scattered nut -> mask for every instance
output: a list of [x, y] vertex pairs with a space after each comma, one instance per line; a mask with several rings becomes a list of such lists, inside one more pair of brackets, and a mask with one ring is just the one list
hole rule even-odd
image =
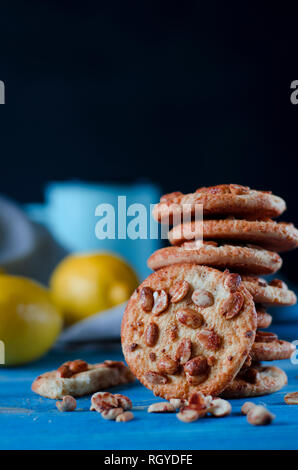
[[120, 408], [112, 408], [102, 411], [101, 414], [102, 417], [107, 420], [114, 420], [120, 415], [123, 413], [123, 409], [119, 407]]
[[241, 410], [242, 414], [247, 415], [250, 410], [256, 406], [253, 402], [245, 402], [242, 406]]
[[196, 421], [200, 416], [199, 412], [193, 409], [188, 408], [184, 407], [186, 408], [181, 409], [181, 411], [176, 415], [179, 420], [183, 422], [188, 423]]
[[164, 312], [168, 307], [169, 301], [168, 295], [165, 290], [160, 290], [162, 291], [155, 291], [153, 295], [154, 301], [154, 305], [152, 309], [152, 313], [157, 316]]
[[192, 408], [192, 409], [196, 409], [197, 411], [206, 410], [206, 413], [212, 402], [212, 397], [210, 396], [206, 396], [201, 392], [195, 392], [190, 395], [188, 406]]
[[195, 289], [192, 295], [192, 301], [198, 306], [204, 308], [212, 306], [214, 303], [214, 298], [211, 292], [208, 291], [203, 289]]
[[159, 335], [159, 328], [157, 324], [153, 322], [150, 322], [145, 331], [145, 341], [147, 346], [152, 347], [157, 343]]
[[177, 398], [173, 398], [171, 399], [170, 400], [170, 404], [176, 409], [180, 409], [181, 407], [186, 405], [188, 401]]
[[116, 422], [126, 422], [130, 421], [134, 419], [134, 414], [132, 412], [128, 411], [125, 412], [120, 414], [116, 417]]
[[183, 281], [179, 281], [175, 283], [172, 287], [169, 292], [171, 298], [171, 302], [174, 303], [180, 302], [187, 294], [190, 288], [190, 286], [188, 282], [184, 280]]
[[120, 407], [124, 409], [125, 410], [130, 410], [132, 407], [132, 403], [131, 401], [128, 397], [121, 394], [114, 394], [114, 397], [117, 399], [118, 403], [118, 407]]
[[74, 411], [76, 408], [77, 403], [76, 402], [75, 398], [69, 395], [67, 395], [63, 397], [62, 401], [57, 401], [56, 404], [57, 409], [62, 412]]
[[250, 424], [255, 425], [265, 425], [270, 424], [275, 417], [272, 413], [263, 406], [258, 405], [251, 408], [247, 415], [247, 420]]
[[93, 394], [91, 398], [91, 410], [94, 410], [101, 413], [102, 412], [109, 409], [118, 407], [118, 399], [112, 394], [108, 392], [98, 392], [94, 394]]
[[139, 298], [141, 305], [142, 309], [146, 312], [150, 312], [152, 310], [154, 302], [153, 294], [153, 290], [149, 287], [143, 287], [141, 290]]
[[218, 398], [212, 400], [211, 406], [208, 408], [208, 412], [210, 412], [213, 416], [218, 417], [222, 417], [226, 416], [230, 414], [232, 409], [231, 404], [226, 400]]
[[171, 403], [167, 402], [157, 402], [159, 403], [154, 403], [149, 406], [147, 411], [149, 412], [147, 413], [157, 413], [172, 412], [176, 411], [176, 409]]
[[204, 317], [198, 312], [190, 308], [186, 307], [187, 308], [179, 309], [176, 313], [176, 317], [179, 322], [189, 327], [189, 328], [196, 329], [200, 327], [204, 322]]
[[285, 395], [284, 400], [287, 404], [294, 405], [298, 404], [298, 392], [293, 392], [291, 393], [287, 393], [289, 394]]

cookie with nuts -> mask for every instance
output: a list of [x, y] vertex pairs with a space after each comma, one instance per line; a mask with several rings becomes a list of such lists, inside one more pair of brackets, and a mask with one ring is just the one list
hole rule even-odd
[[[236, 375], [242, 366], [254, 342], [257, 323], [257, 317], [254, 304], [251, 296], [241, 283], [240, 276], [193, 264], [177, 264], [162, 269], [150, 275], [134, 293], [128, 303], [123, 317], [121, 334], [123, 351], [127, 362], [132, 371], [140, 381], [156, 395], [169, 399], [173, 398], [186, 399], [191, 393], [200, 391], [208, 395], [218, 395]], [[131, 344], [138, 344], [137, 348], [131, 348]]]
[[272, 279], [269, 283], [264, 279], [252, 276], [243, 275], [242, 280], [245, 286], [249, 291], [252, 295], [255, 302], [270, 306], [288, 306], [296, 304], [297, 300], [295, 293], [289, 289], [285, 282], [281, 280], [277, 279]]
[[220, 246], [215, 242], [203, 243], [187, 242], [180, 246], [172, 246], [160, 249], [154, 252], [149, 258], [147, 264], [153, 270], [157, 270], [163, 267], [179, 263], [191, 263], [213, 267], [219, 269], [230, 269], [241, 273], [250, 274], [271, 274], [277, 271], [282, 265], [282, 260], [278, 254], [267, 250], [254, 247], [227, 245]]
[[[273, 393], [283, 388], [287, 383], [287, 376], [284, 371], [277, 367], [252, 366], [253, 374], [238, 374], [236, 378], [229, 384], [221, 395], [223, 398], [238, 398], [258, 396], [269, 394]], [[254, 376], [254, 380], [250, 379]]]
[[279, 223], [272, 220], [252, 220], [234, 219], [212, 220], [205, 219], [204, 221], [194, 221], [176, 225], [170, 231], [168, 237], [171, 244], [180, 246], [183, 242], [198, 239], [202, 232], [204, 240], [210, 240], [233, 241], [237, 243], [250, 243], [255, 244], [268, 250], [280, 252], [292, 250], [298, 246], [298, 230], [290, 223]]
[[262, 307], [257, 305], [256, 307], [257, 315], [257, 328], [261, 329], [262, 328], [267, 328], [271, 325], [272, 321], [272, 316], [268, 313], [266, 312], [265, 308]]
[[190, 194], [183, 194], [180, 192], [175, 192], [162, 196], [159, 203], [155, 206], [153, 213], [154, 218], [160, 222], [168, 222], [172, 223], [175, 218], [179, 218], [182, 212], [186, 215], [191, 216], [195, 213], [196, 205], [203, 204], [203, 210], [204, 216], [222, 215], [225, 216], [230, 215], [255, 219], [260, 218], [280, 216], [286, 209], [285, 201], [279, 197], [274, 195], [267, 191], [261, 191], [253, 190], [248, 187], [235, 184], [223, 184], [218, 186], [208, 187], [202, 187]]
[[295, 346], [291, 343], [283, 340], [279, 340], [277, 335], [275, 333], [264, 331], [260, 331], [258, 330], [256, 334], [255, 340], [250, 353], [253, 361], [265, 361], [280, 360], [289, 359], [295, 350]]
[[69, 361], [63, 364], [56, 370], [45, 373], [35, 379], [32, 385], [32, 391], [40, 395], [48, 398], [57, 399], [62, 398], [66, 395], [71, 395], [75, 397], [91, 394], [110, 387], [134, 381], [134, 377], [127, 366], [122, 362], [108, 360], [102, 363], [94, 364], [89, 364], [81, 360], [74, 361]]

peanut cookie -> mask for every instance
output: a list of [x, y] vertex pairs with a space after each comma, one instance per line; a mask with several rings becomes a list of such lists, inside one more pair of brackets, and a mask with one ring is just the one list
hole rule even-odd
[[288, 289], [287, 285], [282, 281], [278, 279], [274, 279], [268, 283], [264, 279], [256, 277], [243, 275], [242, 280], [245, 286], [249, 291], [253, 297], [255, 302], [270, 306], [288, 306], [296, 304], [297, 299], [295, 293]]
[[294, 351], [295, 351], [295, 347], [292, 343], [278, 339], [277, 335], [273, 333], [261, 331], [257, 330], [255, 342], [250, 353], [253, 361], [267, 361], [289, 359]]
[[246, 380], [246, 378], [238, 375], [229, 385], [220, 396], [227, 398], [238, 398], [258, 396], [269, 394], [273, 393], [283, 388], [287, 383], [287, 376], [284, 371], [277, 367], [268, 367], [258, 366], [253, 368], [255, 374], [250, 374], [254, 376], [254, 380]]
[[193, 264], [180, 264], [163, 268], [149, 276], [132, 295], [126, 308], [122, 323], [122, 346], [125, 357], [132, 371], [140, 381], [157, 395], [167, 399], [174, 398], [186, 399], [192, 392], [200, 391], [207, 395], [218, 395], [235, 376], [242, 366], [254, 342], [257, 321], [257, 317], [252, 297], [242, 285], [240, 276]]
[[58, 399], [66, 395], [71, 395], [76, 397], [94, 393], [106, 388], [134, 381], [134, 377], [127, 366], [124, 363], [116, 361], [107, 361], [97, 364], [87, 364], [85, 361], [78, 360], [66, 362], [55, 371], [47, 372], [36, 378], [32, 385], [32, 391], [47, 398]]
[[178, 263], [191, 263], [210, 266], [219, 269], [223, 269], [227, 268], [241, 273], [252, 274], [268, 274], [276, 272], [282, 266], [282, 260], [277, 253], [254, 247], [227, 245], [218, 246], [216, 242], [210, 242], [199, 244], [195, 242], [187, 242], [178, 247], [175, 246], [163, 248], [156, 251], [149, 257], [147, 264], [152, 270]]
[[253, 221], [247, 220], [225, 219], [227, 220], [209, 220], [188, 222], [184, 224], [177, 225], [170, 230], [168, 237], [171, 244], [178, 245], [185, 241], [196, 239], [203, 233], [204, 240], [224, 240], [229, 241], [233, 240], [242, 243], [253, 243], [269, 250], [280, 252], [291, 250], [298, 246], [298, 231], [293, 224], [287, 223], [280, 223], [270, 220], [266, 221], [262, 220]]
[[257, 316], [257, 328], [261, 329], [263, 328], [267, 328], [271, 325], [272, 321], [272, 316], [266, 312], [264, 308], [260, 306], [256, 306]]
[[274, 195], [269, 192], [253, 190], [247, 187], [234, 184], [225, 184], [216, 186], [200, 188], [194, 193], [184, 195], [180, 192], [176, 192], [162, 196], [160, 203], [155, 206], [153, 213], [154, 218], [158, 221], [162, 222], [173, 221], [173, 218], [180, 216], [183, 209], [183, 214], [193, 215], [195, 211], [195, 204], [203, 204], [203, 210], [204, 216], [217, 215], [231, 215], [241, 217], [257, 218], [274, 217], [278, 216], [284, 212], [286, 205], [283, 199]]

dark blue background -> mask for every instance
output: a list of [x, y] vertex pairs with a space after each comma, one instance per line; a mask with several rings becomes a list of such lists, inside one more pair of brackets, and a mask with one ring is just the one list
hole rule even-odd
[[[6, 105], [0, 108], [0, 130], [1, 152], [0, 191], [22, 202], [42, 200], [42, 189], [45, 181], [78, 178], [90, 181], [132, 181], [139, 178], [148, 178], [161, 184], [165, 191], [190, 191], [202, 185], [235, 182], [262, 189], [269, 189], [287, 199], [288, 209], [285, 218], [298, 224], [296, 205], [297, 178], [296, 173], [298, 107], [290, 103], [290, 83], [298, 77], [296, 11], [260, 1], [257, 7], [252, 3], [212, 1], [163, 2], [85, 1], [27, 1], [1, 2], [0, 27], [0, 77], [6, 84]], [[295, 252], [285, 256], [288, 270], [294, 278], [298, 257]]]

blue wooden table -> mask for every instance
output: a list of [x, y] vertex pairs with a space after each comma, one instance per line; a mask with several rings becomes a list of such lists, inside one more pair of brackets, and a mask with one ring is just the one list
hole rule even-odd
[[[285, 393], [298, 390], [298, 366], [293, 364], [288, 360], [273, 363], [287, 370], [290, 384], [281, 391], [271, 395], [252, 399], [256, 403], [264, 403], [277, 417], [271, 426], [254, 427], [248, 424], [245, 417], [240, 414], [241, 406], [245, 400], [241, 399], [232, 400], [232, 413], [229, 417], [221, 418], [208, 417], [189, 424], [180, 422], [174, 414], [149, 414], [146, 409], [153, 401], [161, 401], [138, 382], [134, 384], [115, 387], [111, 391], [123, 393], [131, 398], [135, 408], [135, 419], [127, 423], [118, 423], [104, 420], [98, 413], [89, 411], [90, 397], [79, 398], [76, 412], [62, 413], [57, 410], [54, 400], [43, 398], [33, 393], [30, 388], [33, 379], [44, 371], [54, 369], [64, 361], [80, 357], [91, 363], [100, 362], [106, 359], [123, 360], [119, 345], [94, 350], [64, 351], [55, 350], [39, 361], [23, 367], [0, 369], [0, 449], [91, 449], [120, 450], [143, 449], [156, 450], [231, 449], [298, 449], [298, 406], [285, 405], [283, 398]], [[271, 329], [280, 331], [280, 337], [291, 339], [298, 338], [298, 326], [286, 324]]]

